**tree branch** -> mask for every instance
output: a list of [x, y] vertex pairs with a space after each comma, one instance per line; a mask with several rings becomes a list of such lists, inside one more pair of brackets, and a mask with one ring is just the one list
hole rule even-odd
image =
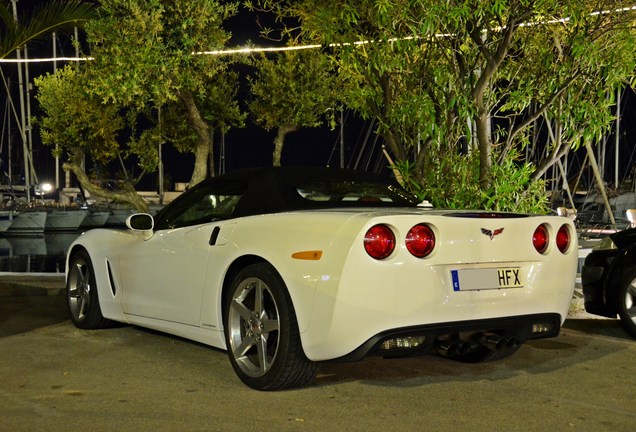
[[565, 83], [553, 94], [533, 113], [515, 126], [508, 135], [505, 146], [498, 158], [498, 163], [501, 163], [514, 144], [514, 138], [530, 124], [537, 119], [547, 111], [557, 98], [561, 96], [581, 74], [581, 70], [577, 72], [567, 79]]
[[148, 205], [129, 182], [123, 181], [118, 184], [124, 188], [118, 191], [107, 190], [91, 182], [86, 173], [81, 166], [80, 161], [84, 155], [78, 152], [70, 161], [63, 164], [63, 169], [74, 173], [82, 187], [92, 195], [98, 197], [129, 205], [136, 210], [142, 212], [148, 212]]

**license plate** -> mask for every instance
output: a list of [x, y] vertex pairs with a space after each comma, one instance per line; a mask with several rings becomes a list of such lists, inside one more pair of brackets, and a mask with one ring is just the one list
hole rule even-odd
[[504, 267], [502, 268], [479, 268], [451, 270], [452, 281], [454, 291], [479, 290], [497, 289], [516, 288], [523, 287], [521, 271], [519, 267]]

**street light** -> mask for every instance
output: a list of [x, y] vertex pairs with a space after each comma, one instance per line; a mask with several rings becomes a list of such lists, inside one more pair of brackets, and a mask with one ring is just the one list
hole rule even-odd
[[48, 183], [42, 183], [36, 186], [34, 191], [36, 196], [42, 196], [47, 195], [53, 192], [54, 188], [52, 184]]

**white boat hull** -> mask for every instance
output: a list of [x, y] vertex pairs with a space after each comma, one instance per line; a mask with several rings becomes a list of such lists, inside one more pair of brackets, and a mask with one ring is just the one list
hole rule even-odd
[[16, 234], [25, 233], [40, 233], [44, 232], [46, 223], [47, 215], [47, 211], [22, 211], [13, 216], [13, 220], [7, 230], [8, 233]]

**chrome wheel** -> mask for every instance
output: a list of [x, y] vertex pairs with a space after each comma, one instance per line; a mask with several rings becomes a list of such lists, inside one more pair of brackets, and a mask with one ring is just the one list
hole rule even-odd
[[630, 270], [623, 279], [618, 291], [617, 297], [618, 301], [617, 308], [620, 320], [623, 327], [631, 336], [636, 337], [636, 269], [630, 269]]
[[244, 373], [251, 377], [260, 377], [266, 374], [271, 368], [277, 356], [280, 340], [280, 323], [278, 307], [270, 289], [266, 283], [259, 278], [253, 277], [244, 280], [239, 284], [233, 294], [228, 315], [229, 348], [237, 364]]
[[103, 317], [101, 310], [93, 265], [87, 252], [82, 250], [76, 253], [70, 258], [67, 279], [67, 288], [66, 293], [68, 310], [71, 321], [78, 327], [84, 329], [94, 329], [103, 328], [111, 326], [113, 322]]
[[264, 263], [257, 263], [246, 266], [235, 276], [229, 290], [224, 297], [223, 310], [226, 344], [230, 361], [238, 377], [247, 385], [258, 390], [276, 390], [303, 386], [312, 381], [317, 373], [318, 364], [307, 359], [302, 348], [294, 306], [282, 278], [271, 265]]
[[636, 323], [636, 280], [634, 280], [628, 287], [626, 291], [624, 301], [626, 312], [627, 317]]
[[91, 285], [90, 280], [92, 275], [91, 270], [83, 258], [79, 258], [74, 261], [69, 269], [68, 284], [68, 302], [71, 315], [76, 321], [83, 321], [86, 317], [86, 313], [90, 303], [91, 289]]
[[618, 292], [616, 296], [617, 302], [616, 308], [618, 311], [618, 315], [621, 320], [621, 324], [627, 333], [636, 338], [636, 268], [630, 268], [625, 274], [618, 289]]

